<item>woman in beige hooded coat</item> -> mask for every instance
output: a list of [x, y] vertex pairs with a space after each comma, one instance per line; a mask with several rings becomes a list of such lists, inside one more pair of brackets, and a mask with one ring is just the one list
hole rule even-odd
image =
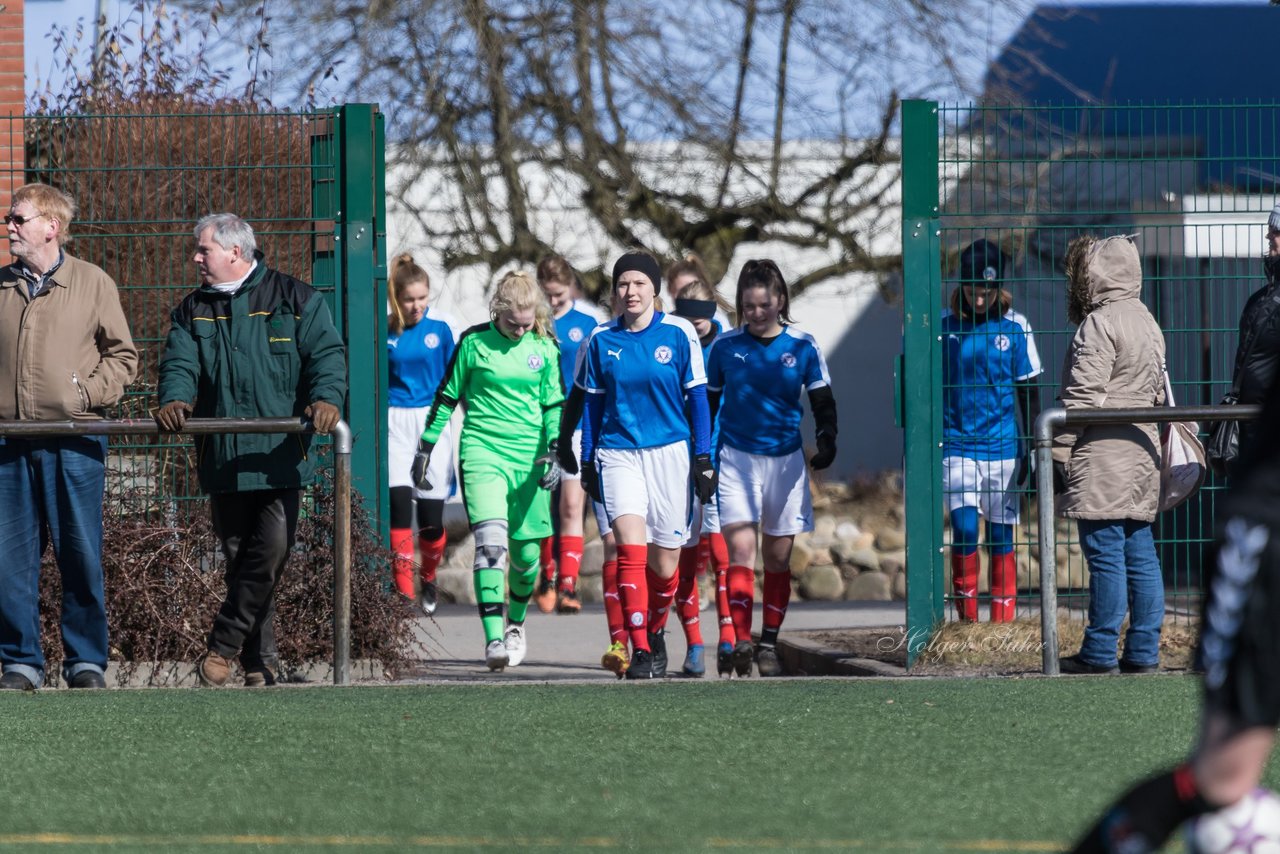
[[[1163, 579], [1151, 532], [1159, 495], [1159, 437], [1153, 424], [1092, 425], [1079, 431], [1061, 433], [1055, 441], [1055, 470], [1063, 487], [1057, 513], [1077, 520], [1082, 549], [1091, 572], [1088, 622], [1080, 652], [1060, 662], [1064, 673], [1153, 672], [1158, 666], [1158, 645], [1164, 610]], [[1127, 237], [1096, 239], [1088, 235], [1071, 242], [1066, 259], [1069, 319], [1079, 324], [1067, 354], [1060, 396], [1066, 408], [1155, 407], [1164, 403], [1163, 376], [1165, 351], [1162, 331], [1141, 300], [1142, 268], [1137, 246]], [[1119, 632], [1127, 611], [1131, 617], [1122, 656], [1117, 656]]]

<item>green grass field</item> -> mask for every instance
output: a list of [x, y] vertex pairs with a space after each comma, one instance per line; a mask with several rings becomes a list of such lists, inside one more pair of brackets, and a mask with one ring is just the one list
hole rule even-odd
[[318, 688], [257, 691], [150, 690], [81, 694], [59, 691], [0, 696], [0, 851], [355, 851], [615, 848], [629, 850], [1057, 851], [1125, 783], [1184, 754], [1194, 734], [1198, 682], [1184, 677], [861, 681], [756, 680], [718, 683]]

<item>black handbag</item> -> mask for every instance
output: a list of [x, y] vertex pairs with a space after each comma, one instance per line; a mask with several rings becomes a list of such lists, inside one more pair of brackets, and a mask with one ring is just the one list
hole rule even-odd
[[[1205, 447], [1206, 460], [1211, 469], [1219, 476], [1226, 476], [1228, 468], [1238, 455], [1239, 445], [1240, 423], [1236, 420], [1220, 420], [1215, 423], [1210, 432]], [[1238, 402], [1234, 389], [1221, 400], [1221, 405], [1234, 405]]]

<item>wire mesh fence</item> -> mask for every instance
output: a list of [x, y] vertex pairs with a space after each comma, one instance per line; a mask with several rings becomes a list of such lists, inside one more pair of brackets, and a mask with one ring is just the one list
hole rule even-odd
[[[1240, 312], [1249, 296], [1262, 284], [1265, 225], [1280, 183], [1280, 106], [1273, 104], [1178, 104], [973, 106], [917, 102], [904, 125], [904, 174], [937, 175], [937, 198], [925, 198], [904, 184], [904, 260], [908, 288], [929, 288], [930, 324], [916, 324], [908, 306], [904, 385], [928, 380], [939, 415], [919, 406], [907, 410], [908, 464], [941, 473], [957, 413], [978, 439], [990, 444], [1016, 430], [1018, 460], [1030, 447], [1029, 420], [977, 417], [974, 411], [1015, 404], [1017, 338], [995, 324], [956, 323], [954, 297], [959, 281], [961, 251], [976, 240], [991, 240], [1009, 257], [999, 275], [997, 296], [1024, 320], [1041, 370], [1031, 379], [1046, 407], [1055, 401], [1075, 326], [1068, 318], [1064, 256], [1071, 240], [1080, 235], [1133, 235], [1143, 266], [1142, 298], [1164, 333], [1167, 366], [1179, 404], [1216, 404], [1230, 386]], [[1205, 557], [1222, 483], [1212, 477], [1196, 498], [1156, 519], [1155, 532], [1171, 614], [1184, 620], [1197, 612]], [[935, 558], [915, 561], [910, 583], [939, 594], [915, 612], [955, 615], [951, 562], [952, 506], [960, 501], [958, 481], [932, 475], [932, 520], [921, 511], [916, 523]], [[1021, 616], [1028, 616], [1039, 581], [1033, 479], [1011, 488], [1022, 511], [1013, 528]], [[1058, 520], [1058, 600], [1082, 616], [1089, 579], [1074, 524]], [[982, 601], [987, 604], [991, 557], [983, 548]], [[981, 371], [957, 355], [962, 351], [984, 354]], [[910, 275], [931, 263], [941, 278]]]
[[[314, 153], [332, 150], [314, 141], [333, 136], [333, 113], [234, 112], [177, 110], [162, 99], [112, 113], [85, 115], [29, 115], [2, 118], [4, 135], [25, 145], [25, 168], [2, 177], [11, 190], [27, 182], [44, 182], [69, 193], [78, 205], [66, 251], [103, 268], [116, 281], [140, 358], [138, 376], [112, 415], [146, 419], [154, 409], [159, 360], [169, 325], [169, 311], [199, 283], [192, 260], [195, 222], [206, 213], [234, 212], [252, 224], [267, 264], [313, 284], [333, 300], [336, 289], [333, 265], [313, 264], [315, 256], [333, 244], [333, 222], [319, 217], [335, 209], [336, 163]], [[154, 509], [198, 496], [193, 449], [189, 438], [112, 437], [108, 466], [108, 491], [152, 496]]]

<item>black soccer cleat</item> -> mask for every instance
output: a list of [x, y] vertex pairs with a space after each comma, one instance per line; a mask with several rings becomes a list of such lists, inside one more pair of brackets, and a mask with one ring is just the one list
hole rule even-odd
[[734, 661], [733, 656], [734, 648], [732, 644], [728, 642], [718, 644], [716, 657], [717, 673], [720, 676], [732, 676], [734, 667]]
[[749, 641], [739, 641], [733, 651], [733, 663], [736, 674], [741, 677], [747, 677], [751, 675], [754, 652], [752, 645]]
[[625, 673], [625, 680], [651, 679], [654, 677], [653, 668], [653, 657], [651, 652], [647, 650], [635, 650], [632, 655], [630, 664]]
[[668, 665], [668, 658], [665, 640], [665, 629], [661, 629], [655, 632], [648, 632], [648, 639], [652, 656], [652, 672], [653, 678], [665, 678]]
[[756, 650], [755, 662], [758, 674], [762, 677], [771, 677], [783, 675], [783, 668], [775, 647], [771, 645], [760, 645]]

